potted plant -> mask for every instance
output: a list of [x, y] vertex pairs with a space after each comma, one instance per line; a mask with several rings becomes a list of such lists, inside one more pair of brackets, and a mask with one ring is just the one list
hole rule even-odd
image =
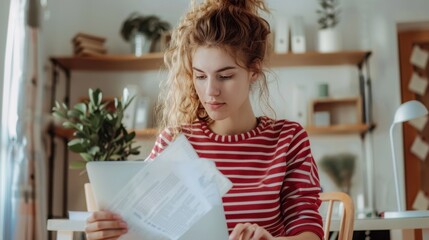
[[323, 157], [320, 162], [320, 166], [322, 170], [324, 170], [333, 181], [337, 187], [348, 194], [350, 194], [351, 187], [352, 183], [352, 178], [354, 174], [355, 168], [355, 155], [347, 153], [342, 153], [334, 155], [328, 155]]
[[76, 168], [83, 168], [88, 161], [117, 161], [126, 160], [129, 155], [138, 155], [140, 146], [134, 147], [133, 145], [136, 134], [132, 132], [129, 133], [122, 123], [124, 112], [134, 98], [121, 100], [114, 98], [114, 108], [107, 108], [109, 102], [103, 102], [101, 89], [89, 89], [89, 102], [78, 103], [72, 108], [68, 108], [65, 104], [56, 102], [52, 112], [54, 116], [64, 120], [63, 127], [74, 130], [73, 139], [68, 142], [68, 149], [79, 154], [83, 159], [80, 161], [75, 161], [71, 163], [71, 167]]
[[319, 7], [320, 7], [317, 11], [319, 18], [318, 22], [319, 26], [318, 37], [318, 50], [321, 52], [332, 52], [340, 50], [341, 46], [341, 41], [337, 27], [339, 22], [339, 16], [340, 12], [339, 7], [339, 0], [319, 0]]
[[159, 17], [152, 15], [144, 16], [138, 12], [133, 13], [126, 19], [122, 25], [121, 31], [120, 33], [124, 40], [131, 43], [133, 52], [136, 56], [140, 56], [144, 53], [153, 50], [160, 38], [162, 33], [170, 29], [169, 22], [161, 21]]

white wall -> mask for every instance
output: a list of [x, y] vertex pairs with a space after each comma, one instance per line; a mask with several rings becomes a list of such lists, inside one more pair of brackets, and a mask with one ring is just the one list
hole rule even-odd
[[[0, 132], [3, 128], [2, 110], [3, 102], [3, 95], [4, 73], [4, 61], [6, 42], [7, 23], [10, 1], [8, 0], [0, 0], [0, 7], [1, 5], [0, 12]], [[5, 183], [5, 179], [3, 178], [6, 174], [1, 171], [5, 171], [4, 166], [3, 168], [5, 159], [4, 156], [7, 154], [3, 151], [7, 150], [3, 147], [4, 141], [3, 136], [0, 136], [0, 197], [0, 211], [3, 211], [4, 201], [7, 199], [3, 199], [4, 194], [3, 193], [3, 188]], [[0, 215], [0, 238], [4, 237], [3, 236], [5, 223], [4, 225], [4, 217], [2, 212]]]
[[[373, 51], [370, 62], [373, 87], [374, 111], [374, 120], [377, 125], [373, 138], [376, 198], [377, 210], [393, 210], [395, 206], [393, 182], [393, 176], [387, 168], [391, 167], [388, 137], [388, 130], [394, 111], [400, 102], [398, 56], [395, 23], [429, 19], [429, 2], [425, 0], [375, 0], [356, 1], [342, 0], [341, 28], [343, 39], [343, 48], [347, 50], [358, 49]], [[133, 11], [138, 11], [144, 14], [155, 14], [175, 25], [187, 8], [189, 0], [175, 0], [139, 1], [135, 0], [119, 1], [112, 0], [74, 1], [59, 0], [49, 2], [50, 18], [45, 24], [46, 56], [67, 55], [73, 53], [70, 41], [74, 34], [81, 31], [102, 35], [108, 37], [107, 46], [111, 53], [120, 54], [129, 53], [129, 45], [120, 38], [119, 32], [122, 21]], [[270, 75], [273, 105], [281, 118], [290, 116], [293, 103], [290, 96], [294, 84], [305, 84], [309, 90], [309, 95], [315, 96], [315, 84], [322, 82], [329, 82], [332, 96], [358, 95], [356, 69], [347, 67], [320, 67], [316, 68], [275, 68]], [[158, 82], [165, 75], [156, 71], [151, 72], [117, 73], [95, 73], [81, 72], [72, 74], [72, 104], [79, 97], [86, 94], [87, 88], [101, 86], [107, 95], [120, 95], [122, 87], [128, 83], [140, 85], [143, 93], [155, 100], [158, 92]], [[358, 168], [355, 174], [353, 196], [363, 191], [363, 159], [362, 146], [359, 136], [351, 135], [338, 138], [333, 136], [311, 137], [315, 159], [340, 149], [357, 154], [358, 159]], [[308, 50], [315, 50], [317, 25], [317, 17], [315, 12], [317, 1], [311, 0], [267, 0], [273, 14], [269, 19], [275, 28], [274, 15], [283, 14], [289, 17], [302, 14], [306, 27]], [[327, 177], [321, 172], [322, 181], [328, 189], [334, 188]], [[397, 149], [402, 153], [402, 142], [398, 138]]]
[[[368, 31], [366, 35], [369, 42], [370, 47], [374, 52], [371, 63], [371, 67], [373, 79], [374, 111], [374, 117], [377, 124], [377, 128], [374, 135], [374, 149], [376, 149], [374, 156], [376, 173], [375, 180], [377, 195], [376, 203], [380, 210], [390, 209], [394, 210], [396, 206], [395, 201], [394, 181], [391, 169], [391, 159], [389, 143], [389, 127], [396, 109], [400, 103], [400, 81], [399, 62], [397, 36], [397, 24], [412, 22], [429, 21], [429, 2], [425, 0], [399, 1], [383, 0], [366, 0], [365, 5], [366, 21]], [[397, 129], [396, 147], [400, 162], [403, 162], [403, 147], [400, 129]], [[403, 179], [403, 167], [401, 173]]]

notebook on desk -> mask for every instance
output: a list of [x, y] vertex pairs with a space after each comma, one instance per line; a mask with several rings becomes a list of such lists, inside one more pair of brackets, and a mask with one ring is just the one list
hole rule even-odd
[[[98, 205], [102, 209], [109, 205], [111, 201], [115, 196], [127, 183], [130, 179], [142, 169], [146, 165], [151, 163], [150, 162], [138, 161], [101, 162], [89, 162], [86, 166], [90, 182], [92, 186], [96, 201]], [[181, 236], [180, 240], [190, 240], [194, 239], [217, 240], [228, 239], [228, 232], [226, 224], [225, 217], [222, 204], [214, 207], [205, 215], [190, 229]]]

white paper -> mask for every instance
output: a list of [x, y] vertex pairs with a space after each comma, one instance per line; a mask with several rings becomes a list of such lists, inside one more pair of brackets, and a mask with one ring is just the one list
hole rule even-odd
[[184, 136], [180, 135], [154, 160], [132, 178], [111, 203], [108, 209], [121, 215], [129, 226], [129, 232], [119, 239], [137, 239], [141, 238], [157, 240], [170, 239], [178, 239], [202, 217], [211, 210], [213, 206], [221, 204], [221, 196], [229, 190], [232, 185], [230, 181], [218, 171], [213, 163], [205, 159], [200, 159], [190, 144]]
[[411, 152], [423, 161], [425, 161], [426, 158], [429, 151], [429, 145], [423, 141], [420, 137], [421, 136], [417, 136], [414, 141], [411, 147]]
[[422, 132], [424, 129], [428, 121], [428, 117], [427, 115], [416, 119], [410, 120], [408, 123], [412, 126], [417, 130], [420, 132]]
[[412, 208], [416, 210], [428, 210], [429, 206], [429, 199], [425, 196], [424, 192], [420, 190], [417, 195], [414, 201]]
[[427, 89], [428, 83], [427, 79], [424, 78], [419, 76], [417, 73], [413, 73], [413, 74], [408, 86], [409, 90], [423, 96], [425, 95]]
[[418, 46], [416, 46], [418, 45], [414, 46], [412, 52], [410, 62], [414, 65], [422, 69], [424, 69], [426, 68], [429, 56], [429, 53]]

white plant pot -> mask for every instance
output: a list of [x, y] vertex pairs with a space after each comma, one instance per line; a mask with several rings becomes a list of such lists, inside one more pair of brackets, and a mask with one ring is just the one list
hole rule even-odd
[[336, 52], [341, 50], [341, 38], [339, 32], [336, 28], [329, 28], [325, 29], [320, 29], [318, 33], [318, 50], [321, 52]]
[[132, 52], [133, 52], [135, 56], [141, 56], [146, 53], [148, 53], [150, 49], [151, 41], [144, 35], [140, 33], [138, 33], [134, 35], [132, 41]]

